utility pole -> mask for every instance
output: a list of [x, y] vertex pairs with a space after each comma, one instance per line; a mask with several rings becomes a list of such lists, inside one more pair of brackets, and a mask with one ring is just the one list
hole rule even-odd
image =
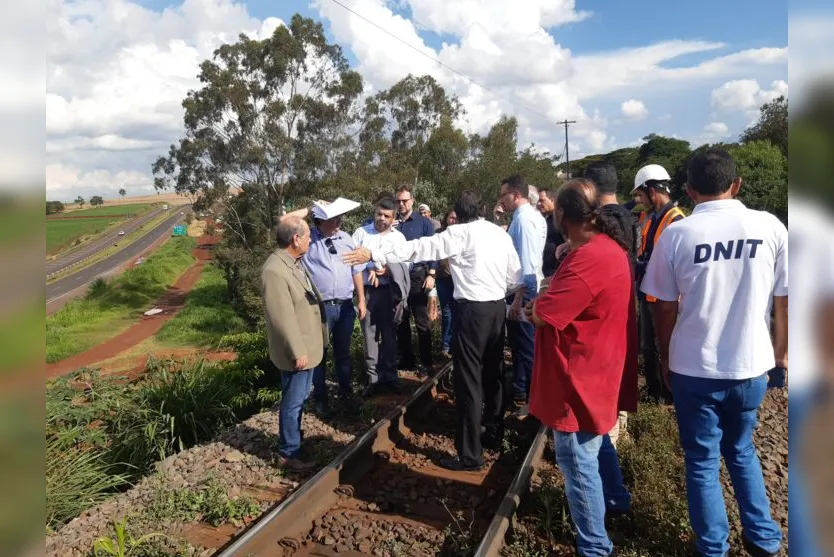
[[571, 121], [565, 120], [557, 123], [565, 126], [565, 144], [566, 166], [566, 173], [569, 180], [570, 178], [570, 162], [569, 155], [568, 132], [568, 128], [569, 124], [576, 123], [576, 121]]

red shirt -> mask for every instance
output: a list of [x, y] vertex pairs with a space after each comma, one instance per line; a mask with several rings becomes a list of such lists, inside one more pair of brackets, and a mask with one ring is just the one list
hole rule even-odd
[[597, 234], [587, 243], [567, 255], [554, 276], [547, 291], [537, 298], [536, 315], [548, 324], [536, 328], [534, 363], [529, 409], [543, 424], [562, 432], [608, 433], [616, 423], [618, 410], [637, 411], [637, 329], [634, 282], [627, 254], [615, 241], [603, 234]]

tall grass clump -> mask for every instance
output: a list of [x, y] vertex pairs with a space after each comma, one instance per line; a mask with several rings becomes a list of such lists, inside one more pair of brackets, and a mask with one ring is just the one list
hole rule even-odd
[[47, 485], [47, 526], [53, 529], [152, 471], [156, 462], [196, 444], [207, 442], [220, 430], [275, 404], [280, 398], [280, 377], [269, 362], [265, 339], [262, 334], [243, 333], [222, 339], [224, 345], [239, 352], [238, 360], [230, 362], [151, 360], [144, 376], [133, 384], [123, 378], [102, 376], [95, 370], [82, 369], [48, 384], [46, 395]]

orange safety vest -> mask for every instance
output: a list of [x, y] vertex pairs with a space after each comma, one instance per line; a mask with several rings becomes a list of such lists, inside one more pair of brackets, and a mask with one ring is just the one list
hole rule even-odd
[[[656, 246], [662, 232], [677, 216], [685, 216], [682, 210], [673, 205], [665, 214], [657, 227], [654, 237], [653, 246]], [[641, 257], [645, 251], [649, 237], [649, 230], [651, 226], [651, 219], [647, 218], [643, 224], [641, 232], [642, 240], [640, 248], [638, 252], [638, 257]], [[647, 295], [645, 299], [649, 302], [656, 302], [657, 298]]]

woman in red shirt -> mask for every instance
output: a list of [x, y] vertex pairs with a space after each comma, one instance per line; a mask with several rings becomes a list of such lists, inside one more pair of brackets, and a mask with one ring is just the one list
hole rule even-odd
[[634, 284], [625, 241], [616, 222], [600, 212], [595, 185], [587, 179], [575, 179], [563, 185], [556, 196], [555, 223], [568, 239], [570, 249], [547, 288], [528, 310], [528, 317], [536, 326], [534, 365], [530, 399], [530, 412], [554, 430], [556, 460], [564, 476], [569, 507], [577, 533], [576, 548], [579, 556], [609, 556], [614, 549], [605, 529], [605, 513], [622, 513], [630, 510], [631, 498], [623, 484], [616, 450], [608, 435], [618, 419], [618, 410], [637, 411], [637, 332]]

